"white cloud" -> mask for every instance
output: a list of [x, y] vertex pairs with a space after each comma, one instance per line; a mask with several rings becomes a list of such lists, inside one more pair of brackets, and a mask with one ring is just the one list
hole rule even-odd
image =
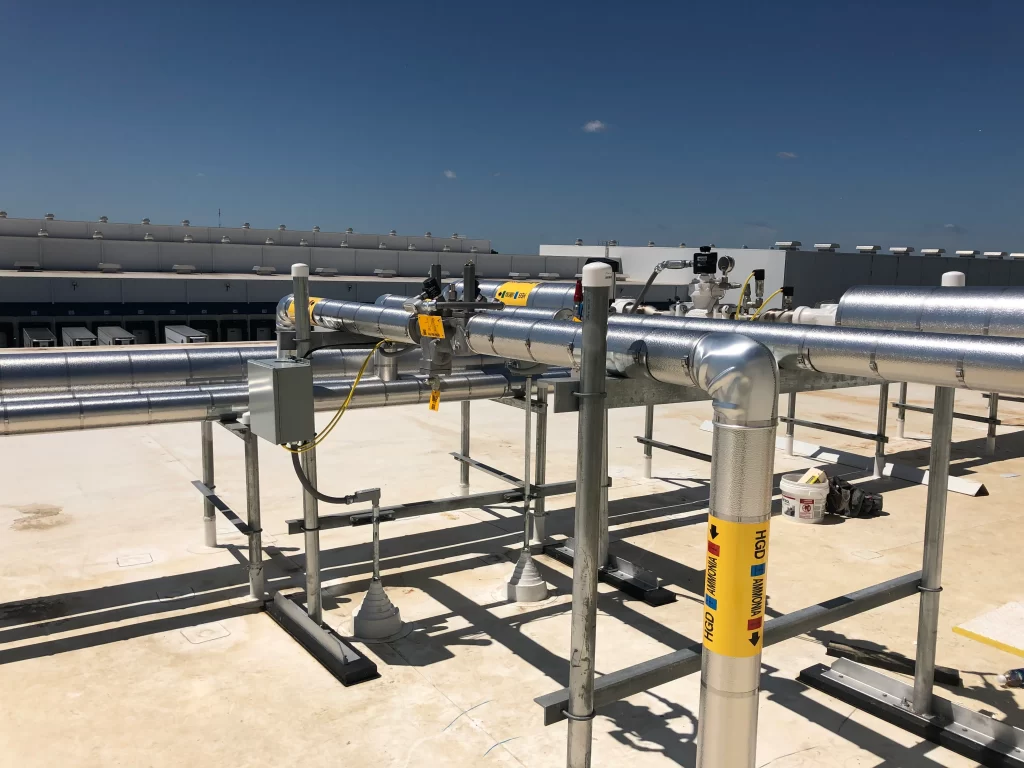
[[584, 132], [593, 133], [602, 132], [606, 130], [607, 126], [605, 123], [600, 120], [593, 120], [584, 124], [582, 128]]
[[799, 156], [794, 152], [785, 151], [781, 151], [777, 153], [777, 157], [784, 160], [795, 159]]
[[448, 179], [456, 179], [457, 175], [455, 171], [448, 169], [443, 172], [443, 175]]

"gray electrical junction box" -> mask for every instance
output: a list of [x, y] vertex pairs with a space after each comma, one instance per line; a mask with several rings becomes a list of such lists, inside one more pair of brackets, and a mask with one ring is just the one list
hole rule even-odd
[[258, 360], [248, 362], [248, 377], [250, 428], [256, 435], [274, 444], [309, 441], [315, 436], [312, 366], [308, 360]]

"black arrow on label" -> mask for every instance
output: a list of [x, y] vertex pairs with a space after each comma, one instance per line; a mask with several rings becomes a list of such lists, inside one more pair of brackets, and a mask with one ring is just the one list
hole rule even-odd
[[760, 636], [758, 632], [754, 632], [749, 641], [751, 645], [756, 646], [759, 640]]
[[710, 534], [712, 539], [714, 539], [718, 536], [718, 532], [717, 527], [714, 523], [710, 527]]

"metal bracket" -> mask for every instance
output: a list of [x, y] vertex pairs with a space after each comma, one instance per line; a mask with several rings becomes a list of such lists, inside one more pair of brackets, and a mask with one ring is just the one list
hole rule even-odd
[[[363, 347], [372, 346], [378, 343], [380, 339], [350, 332], [325, 329], [313, 327], [308, 344], [310, 352], [320, 349], [329, 347], [333, 348], [346, 346], [353, 347]], [[279, 350], [292, 351], [296, 350], [295, 331], [290, 329], [286, 330], [277, 330]]]
[[[609, 555], [607, 564], [598, 571], [599, 580], [613, 586], [631, 597], [641, 600], [654, 607], [665, 605], [676, 601], [676, 595], [660, 585], [660, 579], [653, 573], [624, 559]], [[544, 553], [567, 565], [573, 565], [575, 544], [574, 539], [570, 538], [562, 542], [544, 546]]]

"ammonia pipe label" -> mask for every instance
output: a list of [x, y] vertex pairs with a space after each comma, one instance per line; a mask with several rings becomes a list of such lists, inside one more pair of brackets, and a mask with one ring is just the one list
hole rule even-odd
[[508, 306], [526, 306], [528, 297], [530, 293], [537, 285], [537, 283], [529, 282], [507, 282], [500, 285], [495, 294], [495, 298]]
[[768, 552], [769, 522], [743, 523], [724, 521], [711, 515], [708, 526], [703, 643], [706, 648], [724, 656], [735, 657], [752, 657], [761, 651], [763, 642], [763, 627], [766, 598], [766, 571]]

